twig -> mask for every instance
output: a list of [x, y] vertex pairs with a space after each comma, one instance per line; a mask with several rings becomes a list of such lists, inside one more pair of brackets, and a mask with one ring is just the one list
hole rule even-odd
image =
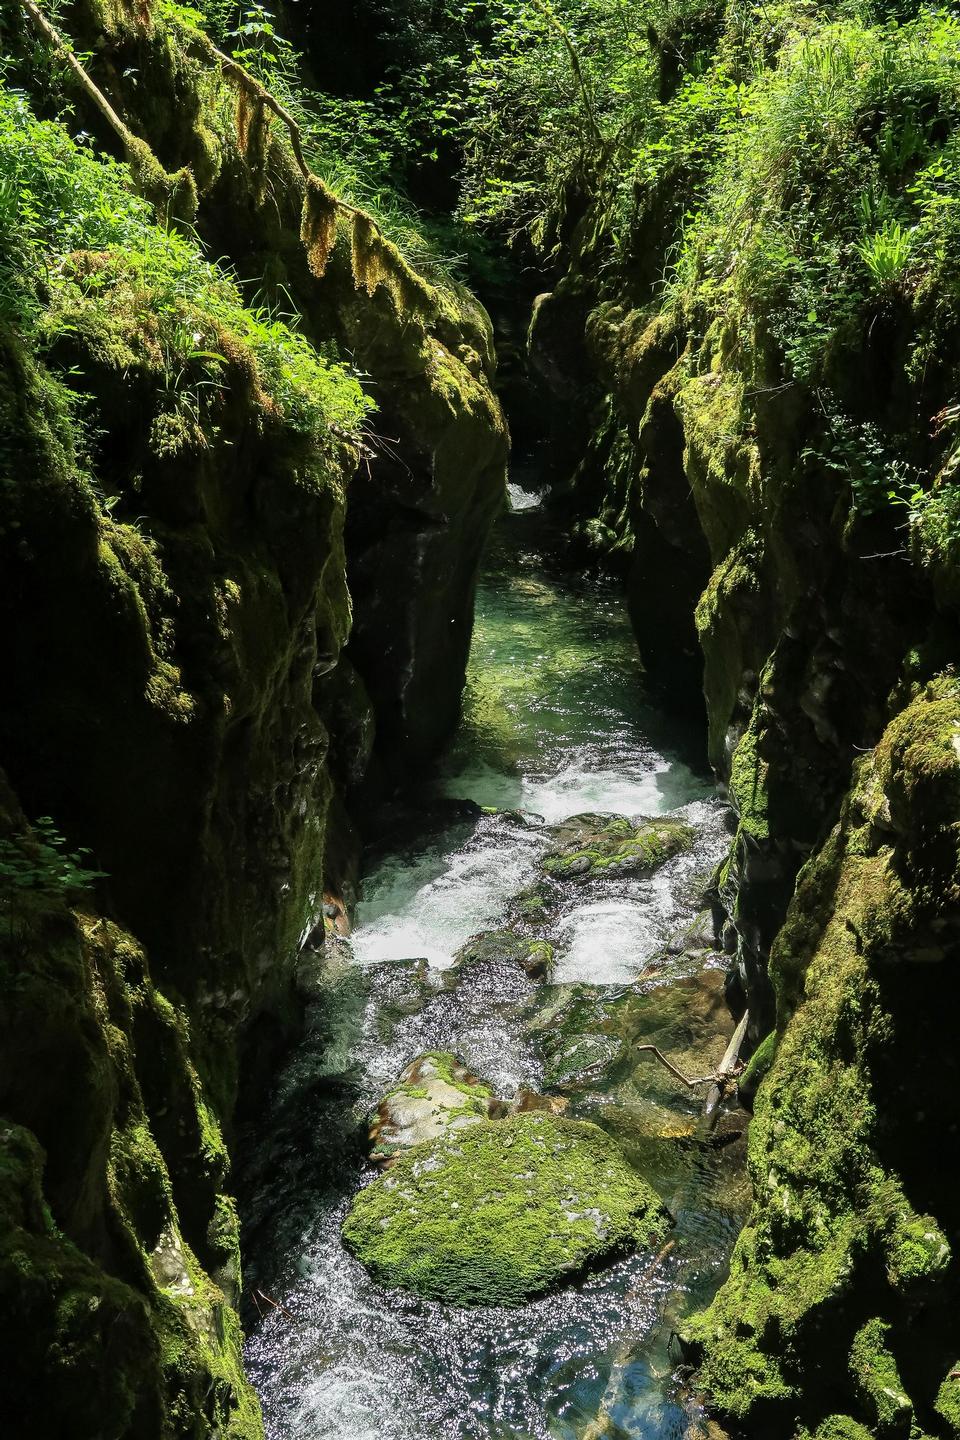
[[712, 1130], [715, 1124], [721, 1101], [729, 1084], [740, 1072], [739, 1053], [746, 1035], [749, 1022], [749, 1010], [746, 1010], [731, 1038], [717, 1071], [714, 1083], [706, 1098], [703, 1115], [697, 1130], [697, 1139], [704, 1139]]
[[654, 1045], [648, 1044], [634, 1046], [636, 1052], [650, 1052], [678, 1079], [689, 1088], [694, 1088], [699, 1085], [714, 1082], [718, 1078], [715, 1072], [702, 1077], [688, 1078]]
[[255, 1300], [258, 1297], [271, 1306], [283, 1314], [295, 1324], [300, 1323], [294, 1315], [284, 1306], [270, 1297], [260, 1290], [255, 1289], [253, 1292]]

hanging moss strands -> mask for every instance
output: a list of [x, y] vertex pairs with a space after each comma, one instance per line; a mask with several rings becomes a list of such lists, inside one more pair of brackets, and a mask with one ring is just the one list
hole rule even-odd
[[323, 277], [336, 241], [338, 205], [336, 197], [319, 177], [312, 175], [307, 180], [301, 224], [301, 240], [305, 247], [310, 271], [317, 278]]
[[258, 203], [262, 203], [266, 189], [266, 166], [269, 149], [272, 115], [268, 109], [260, 92], [245, 86], [238, 86], [235, 122], [238, 146], [248, 166], [254, 181], [255, 194]]
[[378, 287], [390, 278], [390, 267], [386, 264], [385, 245], [371, 217], [359, 209], [353, 216], [351, 236], [351, 253], [352, 269], [355, 285], [372, 296]]

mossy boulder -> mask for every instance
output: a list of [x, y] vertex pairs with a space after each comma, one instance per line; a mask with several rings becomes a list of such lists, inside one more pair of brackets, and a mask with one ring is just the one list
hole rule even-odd
[[402, 1287], [432, 1299], [459, 1305], [516, 1305], [571, 1280], [598, 1261], [657, 1241], [670, 1220], [655, 1192], [631, 1168], [616, 1145], [595, 1125], [528, 1113], [493, 1122], [484, 1122], [403, 1153], [388, 1173], [358, 1193], [343, 1226], [345, 1244], [382, 1284]]
[[455, 1055], [447, 1052], [428, 1052], [414, 1059], [404, 1070], [397, 1083], [379, 1103], [371, 1128], [372, 1158], [388, 1164], [399, 1151], [437, 1138], [448, 1131], [479, 1123], [489, 1117], [492, 1093]]
[[637, 821], [618, 815], [585, 813], [573, 816], [550, 829], [552, 847], [541, 863], [543, 871], [554, 879], [582, 882], [605, 874], [642, 874], [654, 870], [675, 855], [690, 847], [694, 838], [693, 829], [680, 821], [668, 817]]

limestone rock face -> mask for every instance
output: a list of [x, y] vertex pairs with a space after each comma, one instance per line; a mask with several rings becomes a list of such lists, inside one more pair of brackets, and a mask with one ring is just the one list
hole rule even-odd
[[670, 1221], [658, 1197], [628, 1164], [616, 1144], [593, 1124], [557, 1119], [535, 1112], [472, 1125], [405, 1151], [387, 1173], [359, 1192], [343, 1226], [344, 1242], [380, 1282], [456, 1305], [514, 1305], [569, 1281], [597, 1262], [657, 1241]]
[[870, 1434], [908, 1434], [918, 1412], [902, 1382], [920, 1357], [940, 1389], [936, 1408], [952, 1426], [956, 1412], [955, 1340], [947, 1319], [956, 1303], [956, 1268], [951, 1245], [959, 1217], [953, 1169], [922, 1162], [942, 1148], [954, 1110], [956, 1060], [952, 1046], [929, 1045], [930, 1019], [953, 985], [948, 972], [960, 935], [960, 852], [956, 819], [960, 802], [960, 687], [951, 673], [929, 682], [891, 721], [873, 752], [859, 760], [839, 824], [804, 869], [770, 961], [778, 999], [778, 1024], [765, 1049], [749, 1143], [755, 1205], [733, 1254], [729, 1278], [708, 1310], [687, 1322], [687, 1334], [702, 1358], [701, 1378], [714, 1404], [754, 1433], [817, 1399], [805, 1390], [812, 1363], [827, 1394], [844, 1395], [871, 1419]]
[[[242, 296], [228, 302], [199, 259], [187, 285], [92, 235], [76, 237], [75, 286], [44, 292], [43, 349], [8, 325], [0, 339], [0, 452], [17, 463], [0, 488], [0, 665], [14, 701], [0, 716], [0, 757], [11, 787], [0, 792], [0, 833], [28, 872], [38, 847], [29, 822], [52, 815], [70, 847], [89, 847], [106, 879], [74, 915], [69, 888], [17, 920], [11, 961], [0, 955], [0, 1133], [13, 1147], [10, 1209], [32, 1263], [0, 1254], [0, 1289], [37, 1338], [12, 1384], [37, 1433], [167, 1434], [174, 1415], [183, 1431], [250, 1440], [263, 1434], [256, 1400], [243, 1375], [237, 1299], [241, 1270], [227, 1146], [241, 1082], [254, 1092], [301, 1026], [325, 904], [350, 894], [356, 847], [346, 799], [368, 776], [375, 737], [403, 764], [428, 757], [456, 716], [469, 642], [475, 572], [488, 525], [503, 499], [507, 430], [492, 388], [490, 325], [482, 309], [461, 287], [428, 285], [366, 220], [364, 252], [344, 225], [324, 277], [316, 274], [301, 238], [305, 187], [280, 130], [263, 127], [264, 147], [247, 149], [236, 128], [237, 97], [195, 26], [174, 11], [80, 0], [69, 16], [70, 36], [148, 154], [195, 178], [196, 229], [209, 255], [257, 282], [268, 307], [287, 294], [310, 341], [348, 353], [377, 390], [381, 420], [353, 494], [361, 448], [356, 411], [311, 420], [323, 387], [295, 383], [299, 341], [282, 362]], [[79, 1306], [98, 1311], [110, 1344], [79, 1346], [67, 1322]], [[37, 1385], [44, 1347], [64, 1361], [57, 1387]], [[190, 338], [185, 367], [169, 344], [171, 330]], [[147, 258], [167, 249], [159, 231]]]

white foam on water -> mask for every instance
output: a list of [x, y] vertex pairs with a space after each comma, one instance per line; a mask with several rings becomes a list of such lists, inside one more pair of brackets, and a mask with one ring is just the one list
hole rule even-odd
[[[267, 1132], [264, 1201], [274, 1232], [269, 1286], [285, 1310], [267, 1312], [246, 1345], [251, 1374], [261, 1396], [268, 1440], [576, 1440], [597, 1413], [605, 1392], [620, 1434], [673, 1439], [678, 1421], [658, 1378], [629, 1364], [610, 1381], [612, 1359], [651, 1334], [674, 1280], [667, 1262], [650, 1275], [642, 1256], [632, 1257], [578, 1285], [514, 1311], [456, 1310], [379, 1288], [342, 1246], [339, 1227], [361, 1173], [357, 1149], [346, 1146], [322, 1173], [315, 1192], [284, 1178], [283, 1151], [275, 1159]], [[727, 843], [722, 812], [706, 781], [650, 743], [634, 646], [621, 601], [610, 587], [567, 594], [524, 552], [482, 588], [473, 664], [501, 667], [477, 729], [466, 724], [443, 785], [446, 795], [541, 816], [548, 826], [584, 810], [646, 817], [677, 812], [698, 831], [694, 848], [649, 877], [612, 876], [567, 893], [557, 927], [558, 981], [616, 985], [630, 982], [696, 908], [703, 880]], [[307, 1122], [294, 1113], [292, 1148], [302, 1154], [337, 1125], [310, 1107], [313, 1095], [354, 1109], [357, 1126], [410, 1058], [428, 1049], [454, 1049], [503, 1096], [542, 1082], [542, 1059], [518, 1015], [535, 983], [515, 966], [490, 964], [451, 989], [437, 973], [373, 971], [355, 1030], [329, 1037], [323, 1059], [301, 1047], [300, 1069], [281, 1099], [303, 1098]], [[534, 880], [550, 839], [544, 828], [499, 815], [455, 823], [426, 842], [383, 858], [367, 873], [350, 946], [360, 967], [425, 957], [433, 971], [444, 971], [470, 935], [503, 926], [510, 900]], [[511, 484], [510, 499], [516, 509], [535, 509], [542, 497]], [[345, 1062], [342, 1102], [328, 1079], [330, 1057]], [[390, 1011], [390, 994], [401, 993], [410, 976], [411, 1009]]]
[[435, 846], [409, 861], [387, 858], [364, 882], [364, 898], [358, 907], [352, 942], [354, 955], [361, 964], [425, 957], [434, 968], [448, 969], [458, 948], [472, 935], [501, 921], [506, 902], [530, 882], [544, 841], [535, 833], [522, 827], [481, 823], [477, 834], [462, 847], [451, 852]]
[[515, 483], [511, 482], [507, 484], [507, 494], [511, 510], [515, 512], [521, 512], [539, 509], [542, 505], [546, 492], [545, 490], [533, 491], [528, 490]]
[[561, 920], [558, 930], [564, 947], [554, 977], [557, 983], [586, 983], [604, 986], [613, 986], [631, 982], [657, 950], [662, 928], [641, 901], [628, 899], [597, 900], [583, 905]]

